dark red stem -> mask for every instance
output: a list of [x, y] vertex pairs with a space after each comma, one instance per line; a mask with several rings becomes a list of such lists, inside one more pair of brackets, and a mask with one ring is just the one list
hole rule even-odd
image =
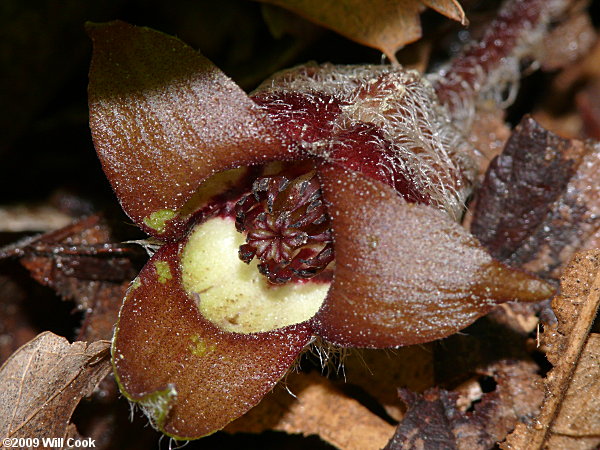
[[567, 8], [570, 0], [508, 0], [502, 6], [497, 16], [490, 25], [480, 42], [471, 44], [463, 53], [454, 59], [437, 74], [432, 75], [433, 84], [441, 103], [447, 107], [454, 118], [468, 122], [470, 111], [482, 97], [495, 96], [495, 100], [500, 101], [498, 97], [511, 87], [511, 83], [516, 83], [520, 75], [520, 64], [535, 57], [541, 40], [550, 21]]

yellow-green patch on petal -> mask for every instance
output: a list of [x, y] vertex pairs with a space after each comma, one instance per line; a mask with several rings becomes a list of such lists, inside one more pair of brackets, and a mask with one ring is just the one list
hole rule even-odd
[[177, 215], [176, 211], [168, 209], [163, 209], [154, 212], [147, 216], [143, 218], [143, 223], [152, 229], [159, 233], [163, 233], [165, 230], [166, 222], [172, 219]]
[[141, 284], [141, 282], [138, 277], [136, 277], [131, 284], [131, 289], [134, 290], [138, 288]]
[[191, 341], [190, 350], [193, 355], [201, 357], [206, 355], [206, 354], [214, 352], [217, 345], [208, 343], [205, 339], [198, 335], [192, 335], [190, 339]]
[[155, 261], [154, 264], [158, 277], [158, 281], [162, 284], [166, 283], [167, 281], [172, 279], [172, 276], [170, 268], [169, 263], [165, 261]]

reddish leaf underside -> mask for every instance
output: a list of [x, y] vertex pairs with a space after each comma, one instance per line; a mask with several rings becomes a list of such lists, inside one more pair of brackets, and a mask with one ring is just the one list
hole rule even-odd
[[325, 303], [313, 321], [317, 334], [336, 345], [379, 348], [420, 343], [448, 336], [467, 326], [498, 303], [515, 299], [534, 301], [548, 298], [553, 292], [547, 284], [523, 272], [512, 270], [492, 259], [469, 233], [438, 210], [424, 205], [406, 203], [387, 185], [334, 165], [322, 165], [319, 171], [324, 197], [328, 203], [334, 233], [336, 261], [334, 279]]
[[129, 399], [138, 402], [161, 431], [176, 438], [198, 438], [218, 430], [253, 407], [285, 374], [311, 337], [310, 329], [305, 323], [266, 333], [248, 334], [236, 334], [221, 331], [201, 316], [194, 300], [185, 293], [181, 285], [179, 262], [179, 243], [164, 245], [149, 261], [131, 287], [121, 311], [113, 346], [113, 359], [120, 386]]
[[215, 173], [231, 168], [291, 157], [287, 146], [266, 117], [238, 86], [202, 55], [179, 40], [162, 33], [117, 21], [99, 25], [88, 25], [88, 32], [95, 44], [90, 73], [89, 95], [90, 123], [95, 146], [105, 172], [124, 209], [133, 220], [148, 233], [163, 239], [177, 238], [183, 218], [176, 213], [192, 195], [200, 183]]

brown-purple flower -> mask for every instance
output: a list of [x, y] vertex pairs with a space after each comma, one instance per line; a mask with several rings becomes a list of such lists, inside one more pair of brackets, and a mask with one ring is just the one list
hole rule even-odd
[[122, 393], [144, 409], [156, 427], [177, 439], [202, 437], [219, 429], [254, 406], [277, 382], [316, 335], [339, 346], [382, 348], [426, 342], [457, 332], [504, 300], [540, 300], [552, 294], [546, 283], [494, 261], [471, 235], [456, 222], [473, 178], [467, 148], [462, 146], [459, 133], [443, 120], [435, 122], [440, 109], [433, 90], [418, 74], [387, 66], [359, 67], [309, 66], [281, 74], [250, 98], [208, 60], [175, 38], [144, 28], [116, 22], [88, 27], [95, 45], [90, 77], [90, 122], [95, 145], [106, 174], [128, 216], [147, 233], [164, 242], [131, 285], [122, 307], [113, 342], [113, 364]]

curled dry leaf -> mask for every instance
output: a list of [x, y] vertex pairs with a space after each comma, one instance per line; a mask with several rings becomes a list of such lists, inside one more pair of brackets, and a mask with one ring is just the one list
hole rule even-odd
[[544, 129], [531, 118], [524, 118], [509, 140], [502, 154], [492, 162], [480, 191], [471, 229], [474, 234], [493, 256], [511, 265], [520, 266], [544, 276], [558, 277], [561, 268], [578, 249], [588, 248], [596, 241], [600, 228], [600, 187], [597, 182], [597, 174], [600, 169], [600, 144], [564, 139]]
[[482, 395], [479, 402], [475, 403], [471, 412], [465, 412], [459, 400], [459, 393], [437, 388], [430, 389], [421, 395], [413, 393], [405, 389], [399, 389], [399, 396], [408, 409], [393, 438], [386, 447], [387, 450], [410, 448], [421, 448], [425, 450], [449, 449], [482, 450], [493, 447], [496, 442], [503, 439], [507, 432], [513, 429], [518, 420], [530, 414], [541, 401], [541, 394], [535, 387], [537, 365], [532, 362], [512, 360], [499, 362], [489, 367], [489, 373], [497, 384], [495, 390]]
[[5, 437], [41, 438], [46, 437], [50, 438], [65, 437], [74, 431], [68, 425], [74, 409], [82, 398], [90, 394], [98, 383], [110, 372], [109, 341], [98, 341], [91, 343], [77, 342], [70, 344], [66, 339], [45, 331], [15, 352], [0, 369], [0, 383], [3, 387], [0, 397], [0, 408], [3, 412], [0, 418], [0, 436]]
[[[319, 435], [323, 440], [341, 449], [350, 450], [362, 450], [370, 448], [382, 448], [393, 434], [393, 426], [371, 412], [355, 400], [346, 396], [328, 380], [314, 373], [308, 374], [289, 374], [285, 383], [290, 392], [281, 388], [267, 397], [256, 407], [243, 417], [231, 423], [225, 430], [232, 433], [239, 432], [259, 433], [266, 430], [284, 431], [288, 433], [301, 433], [306, 436], [313, 434]], [[296, 397], [290, 395], [291, 391]]]
[[588, 334], [600, 304], [600, 249], [577, 254], [566, 268], [561, 280], [562, 294], [553, 300], [552, 306], [558, 320], [554, 326], [547, 325], [541, 337], [548, 359], [554, 367], [545, 378], [546, 396], [541, 413], [530, 427], [521, 423], [502, 446], [506, 449], [538, 449], [545, 448], [592, 449], [600, 445], [600, 336], [596, 333]]
[[408, 409], [404, 419], [399, 425], [393, 438], [386, 446], [386, 450], [391, 450], [405, 448], [421, 448], [433, 450], [437, 448], [448, 449], [453, 449], [457, 448], [452, 430], [452, 423], [460, 414], [456, 406], [458, 394], [434, 388], [425, 392], [422, 396], [403, 389], [399, 391], [400, 398], [407, 405]]
[[87, 291], [79, 292], [85, 287], [76, 285], [78, 280], [119, 282], [133, 278], [137, 273], [134, 261], [139, 254], [134, 247], [110, 243], [113, 239], [109, 227], [100, 216], [94, 215], [73, 223], [56, 231], [26, 239], [8, 247], [0, 249], [0, 256], [19, 257], [23, 265], [28, 268], [39, 282], [55, 289], [64, 299], [77, 299], [83, 308], [90, 307], [89, 301], [92, 296], [94, 284]]
[[421, 30], [419, 16], [426, 6], [432, 8], [444, 15], [465, 25], [468, 21], [459, 3], [455, 0], [378, 0], [366, 2], [358, 0], [259, 0], [286, 8], [314, 22], [331, 29], [359, 43], [381, 50], [390, 60], [395, 61], [395, 53], [406, 44], [413, 42], [421, 37]]
[[0, 257], [18, 257], [22, 265], [26, 267], [38, 282], [54, 289], [64, 300], [74, 300], [80, 310], [86, 311], [86, 317], [81, 329], [79, 339], [89, 341], [111, 338], [121, 301], [131, 280], [137, 273], [137, 264], [143, 257], [141, 249], [113, 243], [113, 238], [110, 227], [99, 215], [93, 215], [51, 232], [24, 240], [0, 250]]

